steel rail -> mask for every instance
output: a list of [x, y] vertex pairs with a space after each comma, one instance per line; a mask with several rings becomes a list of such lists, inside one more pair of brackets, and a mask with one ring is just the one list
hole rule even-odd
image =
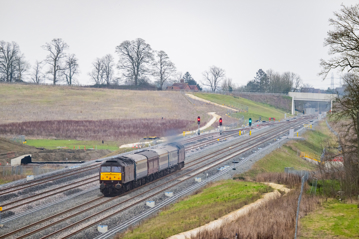
[[[53, 177], [49, 176], [49, 177], [39, 179], [35, 181], [31, 181], [31, 185], [26, 184], [26, 185], [14, 188], [10, 187], [11, 188], [6, 188], [0, 191], [0, 196], [8, 194], [12, 192], [22, 190], [30, 187], [37, 186], [42, 184], [49, 183], [48, 181], [42, 182], [37, 182], [40, 181], [48, 180], [50, 179], [51, 181], [67, 177], [77, 174], [78, 174], [92, 170], [99, 166], [97, 165], [99, 164], [88, 166], [86, 167], [91, 167], [91, 168], [83, 170], [85, 168], [81, 168], [81, 170], [82, 171], [73, 172], [75, 171], [68, 172], [67, 175], [61, 175]], [[6, 191], [6, 190], [10, 190], [11, 191]], [[5, 191], [7, 192], [2, 192]]]
[[[222, 163], [230, 159], [250, 150], [254, 148], [263, 143], [264, 142], [259, 142], [254, 145], [245, 149], [240, 150], [235, 153], [231, 153], [231, 155], [236, 154], [227, 160], [227, 158], [223, 159], [216, 163], [211, 162], [206, 165], [212, 164], [211, 166], [204, 169], [205, 170], [198, 169], [194, 169], [191, 171], [186, 173], [186, 175], [181, 175], [169, 181], [157, 186], [158, 187], [165, 185], [169, 182], [174, 181], [187, 175], [190, 175], [181, 181], [171, 185], [161, 190], [134, 203], [107, 216], [98, 220], [95, 222], [90, 224], [79, 230], [64, 237], [67, 238], [76, 234], [80, 231], [96, 224], [99, 222], [127, 209], [156, 195], [157, 194], [162, 192], [183, 182], [197, 175]], [[83, 222], [95, 216], [96, 216], [124, 203], [134, 199], [136, 197], [141, 196], [151, 190], [147, 191], [139, 194], [134, 197], [130, 198], [115, 205], [113, 205], [109, 208], [91, 215], [79, 221], [52, 233], [41, 238], [47, 238]], [[262, 139], [264, 140], [270, 138], [274, 138], [288, 130], [284, 129], [275, 135]], [[228, 155], [223, 157], [229, 157]], [[191, 173], [195, 172], [195, 174]]]
[[[78, 185], [66, 185], [56, 188], [59, 189], [66, 187], [70, 187], [65, 189], [51, 193], [48, 192], [54, 190], [49, 190], [43, 193], [50, 193], [38, 198], [35, 198], [36, 197], [41, 196], [41, 194], [39, 195], [34, 195], [8, 203], [2, 205], [2, 207], [5, 207], [9, 205], [15, 204], [18, 202], [19, 202], [23, 201], [27, 199], [34, 198], [33, 200], [27, 201], [23, 203], [15, 205], [15, 206], [3, 209], [3, 211], [8, 211], [10, 210], [26, 204], [52, 196], [69, 190], [70, 190], [80, 186]], [[85, 182], [80, 180], [79, 182], [81, 183], [82, 182], [86, 184], [94, 182], [98, 180], [98, 175], [95, 176], [86, 180]], [[95, 178], [97, 179], [92, 179]]]
[[[230, 156], [224, 156], [227, 158], [221, 160], [210, 167], [197, 173], [193, 175], [191, 175], [187, 178], [173, 185], [171, 185], [161, 190], [134, 203], [113, 213], [93, 222], [78, 230], [66, 236], [62, 237], [63, 239], [71, 237], [81, 231], [99, 223], [99, 222], [111, 217], [118, 213], [119, 213], [132, 207], [133, 206], [138, 204], [153, 197], [159, 193], [163, 192], [189, 179], [207, 170], [217, 166], [232, 158], [236, 157], [244, 152], [248, 151], [257, 146], [263, 143], [264, 142], [259, 142], [255, 144], [257, 145], [252, 146], [247, 149], [241, 150], [239, 152], [233, 153], [231, 154], [235, 156], [228, 158]], [[97, 213], [93, 215], [87, 217], [73, 224], [54, 232], [49, 235], [42, 237], [41, 239], [47, 238], [56, 234], [71, 227], [89, 219], [102, 213], [111, 209], [113, 208], [109, 208]], [[283, 133], [286, 129], [274, 136], [269, 137], [274, 138]], [[111, 207], [114, 207], [119, 205], [115, 205]], [[191, 173], [186, 173], [188, 174], [192, 173], [190, 172]], [[138, 197], [139, 195], [135, 196]]]
[[[70, 211], [81, 207], [93, 202], [97, 200], [99, 200], [99, 198], [97, 198], [90, 201], [69, 209], [63, 212], [54, 215], [50, 217], [37, 222], [9, 233], [0, 237], [1, 238], [11, 235], [28, 228], [32, 226], [33, 225], [41, 223], [50, 219], [55, 218], [55, 217], [66, 213]], [[20, 237], [21, 238], [28, 236], [39, 231], [43, 229], [51, 226], [69, 218], [80, 214], [83, 212], [79, 212], [69, 217], [62, 219], [64, 220], [56, 221], [56, 223], [55, 223], [39, 229], [27, 234]], [[94, 208], [99, 204], [103, 205], [103, 204], [118, 198], [119, 197], [115, 197], [105, 201], [86, 209], [87, 210]], [[208, 154], [198, 159], [187, 164], [186, 163], [186, 168], [192, 163], [198, 160], [208, 156], [212, 154]], [[219, 154], [216, 155], [201, 161], [195, 164], [190, 166], [191, 167], [197, 164], [214, 157], [218, 155]], [[255, 137], [252, 137], [251, 140], [255, 140], [256, 138], [263, 137], [262, 134]], [[146, 184], [142, 186], [135, 189], [137, 190], [145, 186], [151, 185], [150, 184]], [[119, 196], [121, 197], [130, 193], [134, 191], [130, 191], [128, 192]], [[178, 178], [183, 177], [186, 175], [181, 175], [176, 178], [176, 179], [170, 181], [174, 181]], [[151, 182], [151, 184], [157, 181], [162, 179], [164, 178], [160, 178], [156, 180]], [[167, 181], [166, 183], [159, 185], [161, 186], [168, 183]], [[145, 193], [149, 191], [151, 191], [151, 188], [150, 190], [149, 190], [143, 193]], [[138, 198], [139, 195], [134, 196]], [[243, 145], [241, 145], [236, 146], [239, 147]], [[179, 171], [177, 171], [173, 173], [177, 173]], [[221, 150], [225, 150], [227, 149], [223, 149]], [[275, 130], [277, 129], [272, 129]], [[269, 132], [264, 132], [267, 133]], [[190, 173], [185, 173], [188, 174]], [[125, 202], [120, 202], [123, 203]]]

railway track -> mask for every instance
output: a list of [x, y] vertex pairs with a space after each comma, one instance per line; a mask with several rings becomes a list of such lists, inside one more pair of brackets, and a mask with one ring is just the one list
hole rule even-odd
[[[168, 186], [164, 189], [161, 192], [171, 187], [175, 186], [196, 175], [200, 173], [205, 170], [215, 167], [224, 162], [223, 160], [217, 161], [214, 158], [228, 151], [228, 145], [226, 148], [216, 151], [216, 153], [211, 153], [204, 156], [200, 158], [187, 163], [185, 169], [191, 168], [202, 163], [205, 163], [205, 165], [201, 165], [201, 168], [195, 168], [190, 171], [185, 173], [186, 175], [181, 174], [169, 181], [167, 181], [159, 186], [155, 186], [157, 187], [164, 186], [169, 183], [177, 180], [181, 178], [185, 178], [182, 180], [172, 185]], [[288, 130], [287, 127], [283, 129], [278, 133], [273, 136], [263, 136], [263, 134], [255, 135], [251, 136], [246, 142], [240, 144], [236, 143], [229, 145], [229, 147], [233, 147], [232, 152], [235, 148], [237, 154], [241, 154], [245, 151], [248, 151], [254, 148], [263, 143], [262, 140], [268, 140], [268, 138], [274, 138], [278, 136], [276, 135], [282, 134]], [[100, 202], [95, 205], [85, 209], [81, 211], [74, 215], [69, 216], [57, 221], [53, 224], [48, 225], [44, 227], [21, 236], [18, 238], [23, 238], [35, 233], [36, 233], [56, 224], [69, 219], [87, 211], [87, 210], [96, 208], [98, 205], [102, 205], [118, 198], [119, 197], [115, 197]], [[101, 199], [102, 197], [85, 203], [45, 219], [46, 221], [67, 213], [67, 212], [77, 209]], [[140, 201], [135, 204], [132, 204], [125, 208], [115, 212], [115, 214], [127, 209], [159, 193], [157, 192], [151, 195]], [[30, 225], [12, 232], [2, 236], [0, 238], [4, 238], [19, 232], [28, 228], [32, 225]], [[48, 238], [53, 236], [63, 231], [68, 229], [70, 227], [66, 227], [42, 238]], [[76, 221], [76, 225], [94, 216], [100, 215], [104, 211], [100, 211], [93, 215], [77, 222]], [[252, 146], [245, 149], [239, 149], [247, 146], [243, 146], [249, 144], [258, 140], [262, 138], [265, 138], [256, 143]], [[113, 208], [134, 199], [133, 197], [110, 207]], [[152, 188], [142, 193], [135, 196], [135, 197], [139, 197], [152, 190]], [[264, 134], [269, 134], [275, 132], [278, 128], [274, 128]], [[112, 213], [110, 216], [103, 217], [99, 220], [103, 220], [113, 215]], [[131, 191], [127, 193], [119, 196], [121, 197], [134, 191]], [[156, 182], [158, 181], [147, 184], [143, 186], [147, 186]], [[227, 153], [226, 156], [221, 156], [224, 157], [234, 153]], [[70, 234], [64, 238], [66, 238], [75, 234]], [[80, 229], [82, 230], [92, 225], [93, 223], [87, 227]], [[34, 224], [43, 223], [39, 221]], [[142, 187], [136, 188], [136, 190], [142, 188]], [[164, 178], [161, 178], [157, 180], [160, 180]], [[209, 162], [207, 161], [212, 160]], [[97, 223], [98, 221], [94, 222]]]
[[[92, 183], [97, 180], [97, 175], [94, 175], [93, 177], [84, 181], [83, 179], [72, 182], [71, 186], [67, 185], [63, 185], [34, 195], [16, 200], [12, 200], [11, 202], [1, 205], [4, 207], [4, 211], [8, 211], [24, 205], [53, 196], [57, 195], [66, 191], [77, 188], [77, 187]], [[232, 130], [236, 133], [231, 133], [232, 131], [225, 132], [225, 134], [214, 139], [212, 134], [212, 139], [207, 139], [206, 141], [195, 144], [188, 148], [188, 150], [198, 147], [201, 147], [205, 145], [210, 145], [215, 143], [219, 140], [230, 137], [238, 136], [237, 130]], [[86, 166], [86, 167], [79, 169], [74, 172], [68, 172], [64, 175], [51, 178], [51, 181], [71, 176], [92, 170], [98, 167], [99, 163], [97, 163], [94, 165]], [[22, 187], [3, 192], [0, 195], [4, 195], [31, 187], [38, 186], [49, 182], [44, 180], [49, 179], [49, 176], [36, 182], [29, 185], [22, 186]], [[202, 138], [208, 138], [208, 136], [204, 137]], [[10, 207], [9, 205], [15, 205]]]
[[[208, 139], [208, 140], [204, 142], [200, 142], [190, 146], [186, 147], [186, 151], [187, 151], [200, 147], [205, 146], [211, 143], [214, 143], [221, 140], [231, 137], [239, 136], [239, 129], [235, 129], [233, 130], [229, 130], [222, 133], [224, 134], [220, 135], [218, 134], [220, 133], [214, 133], [207, 137], [213, 137], [211, 138], [213, 139]], [[257, 128], [246, 127], [244, 128], [242, 128], [241, 131], [245, 131], [248, 132], [249, 130], [253, 130]], [[292, 123], [298, 121], [296, 120], [292, 121], [288, 121], [280, 122], [280, 124]], [[266, 123], [268, 124], [263, 124], [259, 126], [278, 126], [271, 123]], [[217, 134], [219, 135], [217, 136], [216, 134]], [[217, 137], [213, 138], [215, 136]]]
[[5, 188], [1, 190], [0, 191], [0, 196], [7, 195], [7, 194], [33, 187], [49, 183], [49, 180], [53, 181], [56, 180], [72, 176], [78, 174], [90, 171], [91, 170], [95, 169], [98, 167], [99, 163], [94, 164], [96, 165], [87, 166], [83, 168], [79, 169], [75, 171], [67, 172], [61, 175], [55, 176], [49, 176], [39, 179], [30, 181], [26, 183], [24, 184], [26, 185], [16, 187], [16, 188], [13, 187]]
[[[226, 158], [213, 163], [209, 163], [207, 167], [199, 170], [195, 169], [190, 172], [188, 177], [178, 182], [152, 194], [132, 204], [114, 212], [112, 212], [108, 215], [89, 224], [82, 228], [63, 237], [60, 238], [69, 238], [75, 235], [81, 231], [92, 226], [96, 225], [100, 222], [113, 216], [119, 213], [131, 208], [131, 207], [149, 199], [153, 197], [159, 193], [162, 193], [179, 184], [197, 175], [202, 173], [207, 170], [218, 166], [226, 161], [230, 160], [245, 152], [257, 147], [257, 146], [262, 144], [264, 142], [258, 142], [251, 146], [241, 150], [235, 153], [230, 155], [224, 156]], [[74, 224], [71, 225], [50, 234], [41, 238], [49, 238], [57, 234], [74, 226]], [[273, 136], [266, 137], [266, 141], [269, 138], [275, 138], [288, 130], [289, 129], [285, 129]], [[96, 214], [83, 219], [75, 224], [81, 223], [94, 216], [97, 216], [104, 212], [100, 212]], [[180, 176], [170, 181], [176, 181], [183, 176]], [[105, 211], [112, 209], [110, 208]], [[133, 198], [130, 199], [133, 200]]]

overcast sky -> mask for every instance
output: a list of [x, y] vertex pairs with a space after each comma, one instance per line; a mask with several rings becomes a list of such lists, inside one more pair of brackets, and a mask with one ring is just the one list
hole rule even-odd
[[[67, 52], [78, 56], [81, 73], [77, 78], [82, 85], [91, 83], [87, 73], [91, 71], [91, 64], [95, 58], [113, 53], [117, 62], [115, 47], [125, 40], [131, 40], [142, 37], [155, 50], [164, 50], [175, 64], [178, 71], [190, 73], [196, 81], [202, 82], [202, 72], [214, 65], [225, 69], [227, 75], [238, 85], [243, 85], [253, 79], [258, 69], [272, 69], [279, 72], [290, 71], [299, 74], [304, 82], [320, 88], [327, 88], [330, 84], [330, 78], [323, 82], [318, 75], [320, 58], [328, 59], [328, 49], [323, 47], [323, 42], [329, 28], [328, 19], [333, 17], [333, 11], [339, 11], [342, 0], [303, 0], [299, 1], [279, 0], [259, 0], [255, 1], [241, 0], [182, 0], [178, 1], [170, 0], [159, 1], [155, 0], [96, 0], [62, 0], [58, 1], [46, 0], [39, 1], [33, 0], [0, 0], [0, 17], [1, 27], [0, 40], [17, 42], [28, 61], [33, 65], [36, 60], [43, 60], [47, 52], [40, 47], [55, 38], [62, 38], [70, 47]], [[357, 4], [355, 0], [344, 0], [345, 5]], [[335, 74], [335, 84], [339, 85], [339, 74]]]

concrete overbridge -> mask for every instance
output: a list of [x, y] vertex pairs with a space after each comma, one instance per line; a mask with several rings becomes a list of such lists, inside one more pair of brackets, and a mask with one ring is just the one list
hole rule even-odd
[[291, 112], [293, 116], [295, 114], [296, 106], [296, 101], [298, 105], [298, 103], [302, 103], [303, 107], [304, 108], [305, 108], [304, 103], [313, 105], [310, 107], [319, 111], [323, 110], [323, 111], [328, 109], [332, 110], [332, 103], [336, 96], [336, 94], [332, 94], [314, 93], [294, 92], [289, 92], [288, 95], [293, 98], [292, 99], [292, 103]]

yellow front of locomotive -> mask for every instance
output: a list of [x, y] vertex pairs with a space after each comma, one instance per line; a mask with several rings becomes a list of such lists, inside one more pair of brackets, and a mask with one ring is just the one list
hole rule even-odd
[[107, 182], [114, 182], [119, 183], [122, 179], [121, 167], [119, 166], [102, 166], [101, 168], [100, 177], [100, 181]]
[[122, 189], [122, 176], [123, 178], [122, 166], [118, 164], [111, 162], [107, 162], [102, 165], [101, 165], [99, 178], [100, 176], [100, 191], [106, 196], [118, 194]]

